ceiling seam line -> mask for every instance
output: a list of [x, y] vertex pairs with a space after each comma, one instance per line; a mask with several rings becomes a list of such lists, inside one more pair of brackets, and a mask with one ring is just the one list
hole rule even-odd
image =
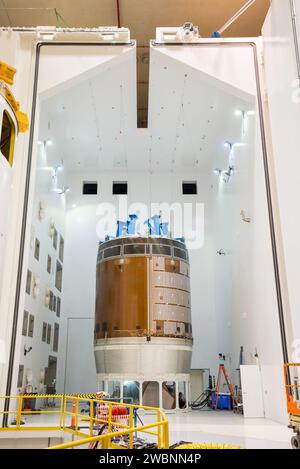
[[12, 26], [12, 23], [10, 17], [8, 13], [7, 6], [5, 5], [4, 0], [1, 0], [1, 2], [3, 6], [5, 12], [10, 26]]

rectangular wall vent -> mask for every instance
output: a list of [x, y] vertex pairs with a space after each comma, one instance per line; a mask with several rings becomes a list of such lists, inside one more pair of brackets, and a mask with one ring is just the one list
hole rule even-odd
[[127, 189], [128, 183], [127, 185], [127, 181], [122, 181], [124, 182], [113, 182], [113, 194], [116, 195], [125, 195], [128, 193]]
[[84, 181], [83, 184], [83, 189], [82, 191], [83, 195], [97, 195], [98, 191], [98, 183], [96, 182]]
[[184, 181], [182, 184], [182, 194], [185, 195], [197, 195], [197, 182], [195, 181]]

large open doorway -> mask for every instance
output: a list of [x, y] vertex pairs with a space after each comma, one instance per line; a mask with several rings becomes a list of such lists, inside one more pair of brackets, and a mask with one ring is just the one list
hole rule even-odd
[[[27, 274], [27, 289], [21, 292], [19, 318], [24, 309], [35, 316], [35, 331], [32, 338], [32, 352], [27, 356], [16, 356], [16, 363], [32, 370], [32, 387], [36, 387], [40, 369], [45, 368], [50, 351], [57, 360], [56, 392], [73, 392], [72, 375], [66, 380], [65, 370], [73, 367], [64, 360], [74, 359], [75, 354], [67, 353], [67, 325], [70, 318], [87, 319], [94, 315], [96, 265], [98, 242], [116, 233], [116, 219], [123, 219], [140, 205], [147, 206], [150, 216], [160, 210], [174, 237], [185, 236], [191, 264], [192, 316], [194, 342], [192, 369], [208, 370], [215, 377], [220, 361], [225, 364], [233, 382], [239, 384], [240, 351], [243, 346], [243, 365], [260, 364], [267, 417], [284, 421], [284, 391], [281, 370], [282, 360], [281, 337], [278, 318], [278, 285], [274, 273], [274, 241], [269, 209], [271, 203], [266, 170], [267, 158], [262, 129], [262, 114], [254, 43], [202, 44], [173, 47], [152, 45], [150, 66], [149, 125], [147, 129], [137, 129], [136, 122], [135, 50], [132, 46], [106, 47], [99, 51], [88, 45], [47, 45], [41, 48], [37, 97], [37, 125], [33, 143], [32, 178], [28, 237], [25, 242], [28, 255], [24, 260], [24, 270]], [[84, 353], [76, 353], [78, 370], [93, 362], [93, 334], [87, 346], [78, 329], [72, 337]], [[174, 203], [181, 214], [190, 209], [192, 224], [177, 223]], [[177, 386], [172, 382], [164, 399], [171, 410], [177, 405], [171, 390]], [[280, 390], [275, 403], [265, 397], [272, 393], [274, 382]], [[140, 211], [140, 230], [144, 229], [145, 214]], [[49, 74], [49, 67], [55, 62], [58, 73]], [[126, 393], [130, 387], [125, 381], [121, 384]], [[145, 391], [134, 392], [136, 400]], [[90, 378], [92, 388], [96, 376]], [[164, 209], [172, 206], [171, 213]]]

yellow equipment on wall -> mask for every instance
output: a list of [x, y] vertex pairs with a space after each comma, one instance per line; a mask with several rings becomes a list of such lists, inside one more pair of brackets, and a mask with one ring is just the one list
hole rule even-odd
[[20, 104], [15, 98], [13, 94], [6, 84], [13, 85], [14, 80], [14, 76], [17, 70], [5, 63], [0, 61], [0, 93], [9, 104], [11, 107], [16, 117], [18, 124], [18, 130], [22, 133], [26, 132], [29, 128], [28, 116], [20, 110]]
[[11, 85], [13, 85], [14, 76], [16, 72], [16, 69], [9, 65], [5, 63], [0, 61], [0, 80], [2, 80], [8, 84]]

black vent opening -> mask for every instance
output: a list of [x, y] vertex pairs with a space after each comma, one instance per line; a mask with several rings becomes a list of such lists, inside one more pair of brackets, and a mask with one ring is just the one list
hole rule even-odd
[[126, 195], [127, 193], [127, 182], [113, 182], [113, 195]]
[[185, 195], [197, 195], [197, 182], [195, 181], [191, 181], [193, 182], [183, 182], [182, 185], [182, 194]]
[[83, 195], [97, 195], [98, 191], [98, 183], [96, 182], [83, 182], [83, 192], [82, 190]]

